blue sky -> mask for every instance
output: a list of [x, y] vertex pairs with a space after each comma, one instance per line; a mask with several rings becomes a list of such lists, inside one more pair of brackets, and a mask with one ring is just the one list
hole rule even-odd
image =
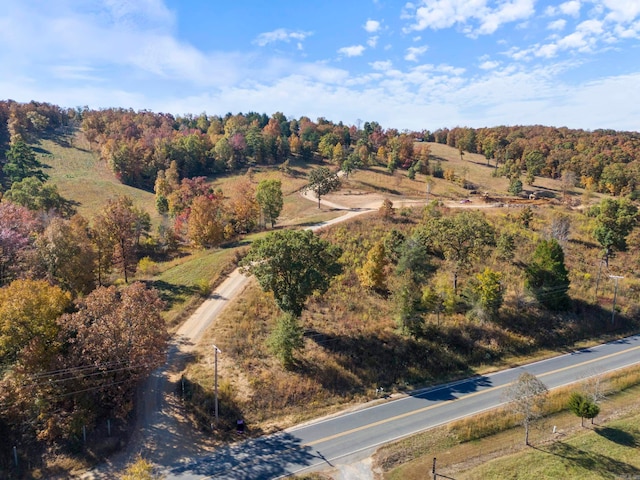
[[640, 130], [640, 0], [571, 0], [564, 2], [525, 0], [318, 0], [314, 2], [268, 0], [3, 0], [0, 15], [0, 98], [22, 101], [45, 101], [63, 106], [120, 107], [184, 114], [219, 114], [255, 111], [269, 115], [279, 110], [289, 117], [325, 118], [350, 125], [363, 121], [376, 121], [386, 128], [417, 130], [459, 126], [473, 127], [536, 124], [591, 129]]

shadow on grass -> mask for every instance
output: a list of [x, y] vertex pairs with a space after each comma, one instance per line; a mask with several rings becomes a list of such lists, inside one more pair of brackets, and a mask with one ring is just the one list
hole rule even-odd
[[567, 463], [590, 472], [598, 474], [603, 478], [613, 478], [617, 475], [636, 475], [640, 474], [640, 469], [628, 464], [598, 453], [582, 450], [574, 446], [561, 442], [556, 442], [547, 449], [536, 447], [531, 447], [537, 450], [546, 453], [562, 458]]
[[304, 335], [332, 354], [336, 361], [334, 366], [319, 365], [304, 361], [299, 367], [301, 373], [321, 382], [325, 389], [337, 393], [360, 391], [371, 388], [382, 387], [386, 390], [394, 386], [404, 387], [408, 384], [423, 382], [427, 380], [443, 380], [442, 375], [473, 375], [464, 359], [455, 352], [439, 347], [432, 343], [421, 339], [414, 339], [391, 334], [380, 336], [361, 335], [355, 336], [334, 335], [309, 329]]
[[34, 153], [45, 155], [51, 155], [51, 152], [41, 147], [37, 147], [33, 146], [31, 148]]
[[397, 195], [399, 196], [403, 194], [398, 190], [384, 187], [378, 185], [374, 185], [370, 183], [358, 180], [358, 184], [359, 183], [364, 186], [372, 189], [378, 192], [382, 192], [393, 195]]
[[161, 280], [154, 280], [147, 283], [147, 287], [152, 287], [158, 290], [160, 298], [167, 304], [167, 308], [170, 309], [177, 303], [181, 302], [187, 297], [198, 293], [199, 291], [197, 287], [191, 286], [178, 285]]
[[634, 435], [626, 431], [620, 429], [607, 427], [601, 428], [595, 428], [595, 433], [610, 441], [623, 446], [635, 448], [640, 447], [640, 441], [637, 440], [638, 435]]

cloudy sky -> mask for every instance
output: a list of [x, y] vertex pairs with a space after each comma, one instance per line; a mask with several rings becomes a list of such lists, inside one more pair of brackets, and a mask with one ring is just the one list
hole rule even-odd
[[323, 0], [115, 0], [2, 0], [0, 15], [0, 98], [21, 101], [39, 100], [64, 106], [121, 107], [185, 114], [219, 114], [255, 111], [269, 115], [279, 110], [289, 117], [325, 118], [350, 125], [361, 121], [377, 121], [385, 128], [420, 130], [446, 127], [538, 124], [590, 129], [640, 130], [640, 0], [571, 0], [564, 2], [523, 0]]

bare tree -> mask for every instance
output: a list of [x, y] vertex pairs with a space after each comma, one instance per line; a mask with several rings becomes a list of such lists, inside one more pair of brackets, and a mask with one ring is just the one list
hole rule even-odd
[[525, 430], [525, 445], [529, 445], [529, 432], [532, 422], [541, 415], [541, 409], [545, 401], [548, 390], [544, 383], [534, 375], [524, 371], [515, 382], [508, 386], [505, 392], [505, 397], [510, 403], [513, 410], [520, 418], [520, 422]]
[[553, 217], [549, 229], [549, 234], [551, 238], [555, 238], [559, 243], [564, 245], [569, 239], [571, 225], [571, 221], [570, 217], [566, 215], [561, 214]]
[[606, 393], [609, 387], [608, 383], [602, 372], [596, 369], [593, 369], [587, 373], [582, 382], [582, 391], [592, 402], [598, 404], [606, 399]]

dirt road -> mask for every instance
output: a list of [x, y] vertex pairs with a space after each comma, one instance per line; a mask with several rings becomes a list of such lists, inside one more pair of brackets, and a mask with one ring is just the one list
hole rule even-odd
[[[139, 455], [159, 466], [169, 466], [212, 451], [216, 446], [214, 440], [199, 432], [194, 432], [192, 425], [183, 417], [178, 394], [181, 380], [180, 375], [205, 331], [213, 325], [217, 317], [234, 297], [240, 294], [250, 280], [236, 269], [228, 277], [179, 328], [170, 344], [165, 365], [152, 373], [138, 391], [136, 427], [126, 449], [113, 457], [110, 461], [83, 475], [84, 479], [104, 479], [111, 478]], [[345, 211], [345, 215], [308, 228], [316, 230], [380, 208], [384, 197], [374, 194], [343, 194], [337, 193], [322, 198], [321, 203], [324, 207]], [[317, 204], [317, 198], [309, 191], [302, 196]]]

